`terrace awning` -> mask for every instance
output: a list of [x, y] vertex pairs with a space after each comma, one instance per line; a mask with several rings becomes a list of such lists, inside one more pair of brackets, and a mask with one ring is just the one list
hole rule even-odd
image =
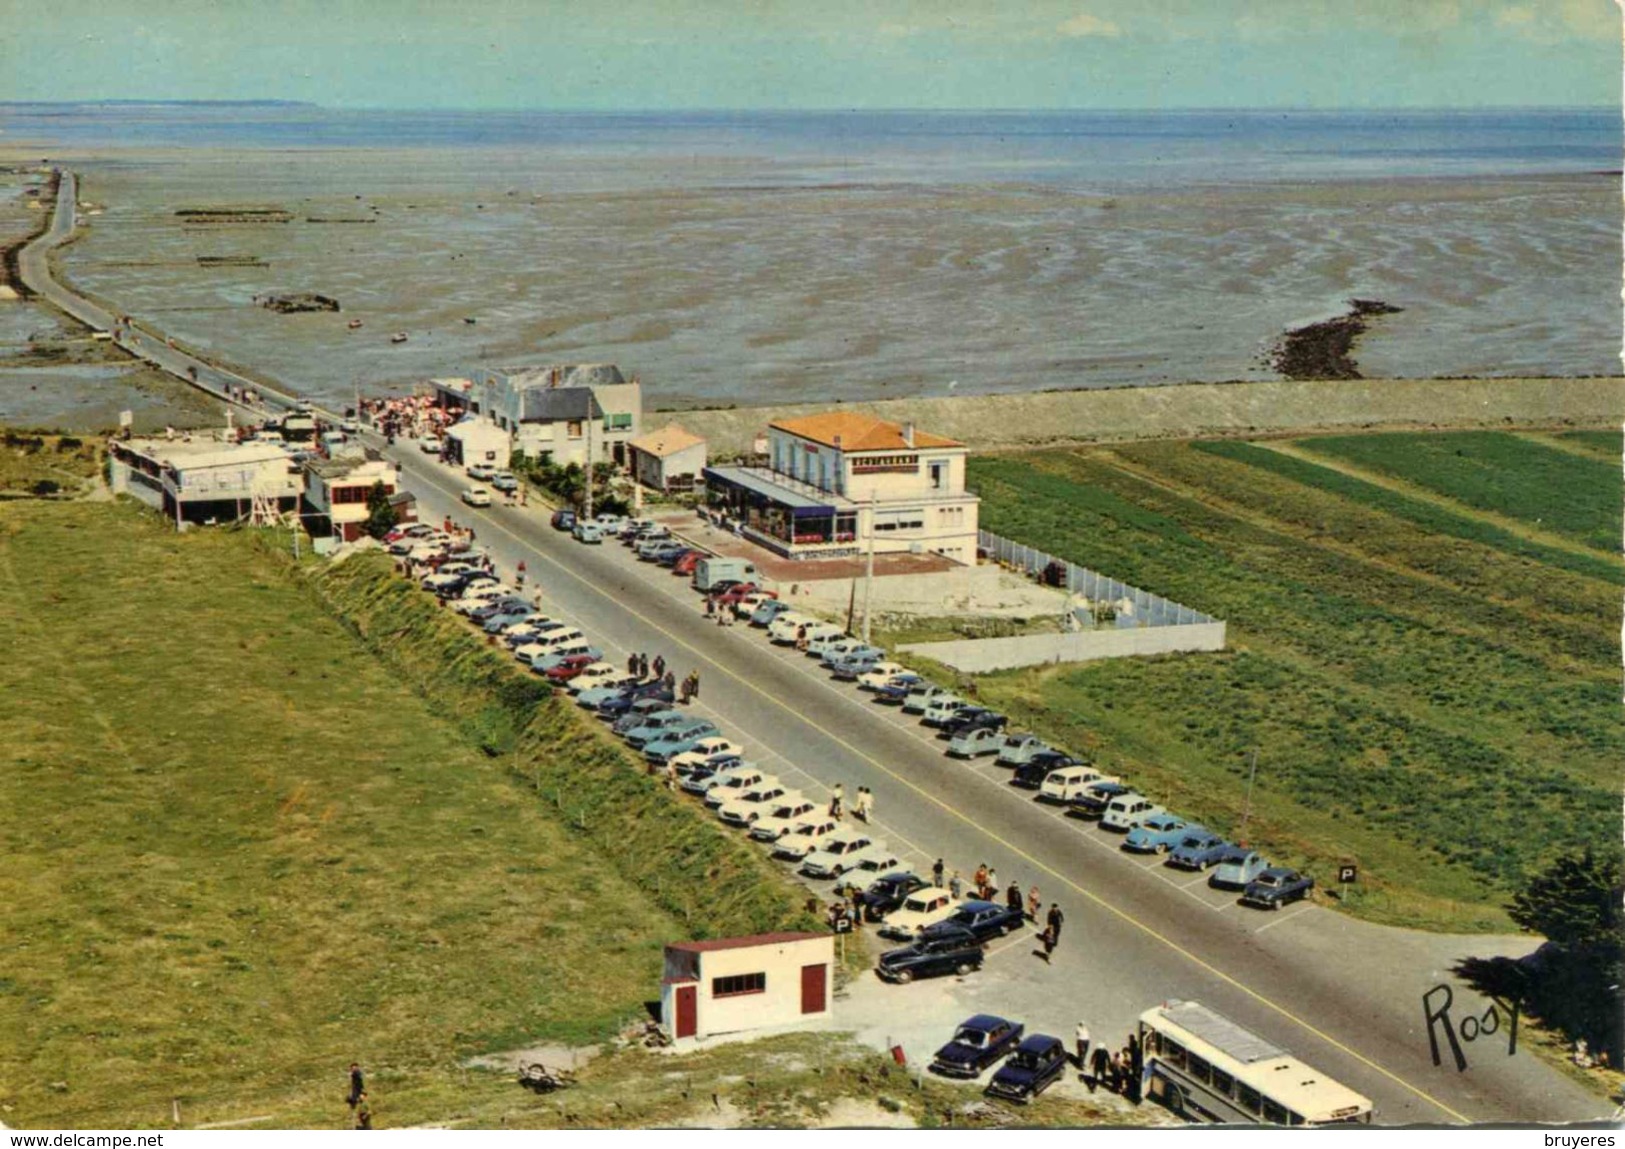
[[[834, 516], [840, 508], [826, 496], [822, 498], [775, 482], [764, 473], [736, 466], [705, 467], [704, 476], [708, 487], [729, 486], [744, 490], [767, 502], [786, 509], [795, 518]], [[840, 498], [841, 504], [848, 501]]]

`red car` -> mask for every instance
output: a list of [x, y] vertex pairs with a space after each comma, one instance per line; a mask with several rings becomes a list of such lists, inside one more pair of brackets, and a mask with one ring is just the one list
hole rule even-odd
[[672, 565], [673, 573], [679, 575], [692, 575], [697, 564], [700, 559], [706, 557], [705, 551], [691, 550], [678, 558]]
[[597, 657], [589, 654], [569, 655], [557, 665], [546, 670], [546, 676], [550, 681], [559, 682], [567, 681], [577, 676], [587, 667], [599, 661]]
[[719, 608], [723, 607], [732, 608], [749, 595], [760, 594], [777, 599], [777, 593], [763, 590], [753, 583], [746, 582], [735, 585], [716, 597]]

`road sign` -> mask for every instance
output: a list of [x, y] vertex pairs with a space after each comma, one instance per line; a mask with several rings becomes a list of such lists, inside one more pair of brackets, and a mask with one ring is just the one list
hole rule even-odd
[[1341, 864], [1338, 870], [1338, 881], [1344, 884], [1348, 884], [1356, 882], [1358, 873], [1356, 864]]
[[126, 428], [133, 426], [133, 410], [121, 410], [119, 413], [119, 427]]

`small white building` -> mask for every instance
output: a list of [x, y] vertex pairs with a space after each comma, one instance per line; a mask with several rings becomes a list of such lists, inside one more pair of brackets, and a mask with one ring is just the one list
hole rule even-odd
[[626, 464], [627, 442], [641, 432], [641, 385], [635, 376], [629, 381], [613, 364], [571, 364], [476, 369], [470, 379], [431, 380], [438, 405], [450, 411], [471, 413], [491, 422], [510, 434], [512, 449], [559, 466], [585, 465], [587, 461]]
[[305, 501], [310, 515], [315, 516], [310, 523], [313, 533], [328, 533], [349, 542], [361, 537], [363, 525], [369, 516], [368, 500], [375, 484], [382, 483], [386, 497], [396, 495], [400, 484], [398, 465], [370, 450], [362, 455], [311, 461], [305, 465]]
[[629, 441], [630, 467], [634, 479], [645, 487], [669, 493], [692, 491], [707, 462], [706, 440], [673, 423]]
[[510, 462], [512, 436], [489, 420], [470, 415], [465, 417], [449, 429], [443, 443], [442, 458], [448, 463], [465, 467], [482, 464], [505, 470]]
[[790, 1025], [802, 1020], [826, 1018], [830, 1014], [834, 958], [832, 933], [784, 932], [753, 936], [667, 944], [661, 995], [661, 1017], [664, 1028], [676, 1039], [701, 1038], [717, 1034]]
[[173, 437], [116, 439], [109, 444], [110, 486], [115, 493], [132, 495], [161, 511], [178, 525], [232, 522], [250, 517], [257, 496], [283, 511], [296, 509], [304, 484], [300, 470], [280, 442], [238, 441], [234, 432], [228, 429], [214, 432], [192, 432]]

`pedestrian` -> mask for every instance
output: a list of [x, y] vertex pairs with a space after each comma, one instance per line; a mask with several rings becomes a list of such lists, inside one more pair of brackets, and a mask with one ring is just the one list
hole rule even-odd
[[1006, 891], [1006, 903], [1009, 910], [1019, 914], [1023, 914], [1023, 904], [1022, 895], [1017, 881], [1013, 880]]
[[1112, 1053], [1109, 1058], [1107, 1065], [1106, 1082], [1109, 1091], [1115, 1094], [1122, 1091], [1125, 1075], [1120, 1053]]
[[356, 1130], [371, 1130], [373, 1126], [373, 1116], [367, 1094], [363, 1091], [359, 1096], [355, 1112]]
[[691, 699], [698, 699], [700, 692], [700, 676], [698, 670], [693, 670], [690, 675], [690, 680], [691, 684], [690, 695]]
[[676, 680], [674, 672], [668, 669], [664, 677], [662, 684], [667, 691], [675, 693]]
[[627, 674], [635, 678], [638, 674], [638, 656], [636, 652], [629, 654], [627, 664]]
[[527, 571], [526, 563], [521, 559], [517, 565], [517, 574], [520, 586], [522, 587]]
[[953, 872], [949, 881], [948, 888], [952, 898], [956, 902], [961, 898], [962, 892], [962, 879], [959, 871], [956, 868]]
[[1135, 1104], [1139, 1104], [1141, 1100], [1143, 1057], [1140, 1042], [1137, 1035], [1130, 1033], [1126, 1049], [1126, 1062], [1129, 1073], [1128, 1084], [1128, 1099]]
[[844, 799], [844, 787], [842, 783], [837, 782], [833, 789], [829, 809], [829, 815], [837, 820], [842, 819], [842, 810]]
[[806, 624], [799, 625], [796, 634], [795, 649], [799, 652], [806, 652], [808, 643]]
[[675, 762], [675, 755], [667, 759], [665, 770], [666, 785], [668, 790], [676, 791], [678, 782], [677, 768]]
[[978, 898], [985, 900], [987, 892], [988, 874], [988, 868], [983, 862], [974, 873], [972, 881], [977, 894]]
[[352, 1111], [356, 1108], [360, 1100], [365, 1094], [364, 1080], [362, 1071], [357, 1063], [351, 1062], [349, 1068], [349, 1091], [347, 1097], [347, 1102]]
[[997, 895], [1000, 888], [997, 873], [995, 867], [989, 867], [986, 880], [986, 891], [983, 895], [983, 900], [991, 901]]
[[1028, 891], [1026, 916], [1028, 920], [1036, 924], [1038, 913], [1042, 905], [1039, 888], [1035, 884]]
[[867, 798], [868, 792], [866, 787], [860, 786], [854, 798], [852, 809], [854, 817], [859, 820], [867, 823]]
[[540, 610], [542, 606], [543, 597], [541, 589], [539, 588], [535, 591], [534, 598], [534, 603], [536, 608]]
[[1043, 938], [1045, 951], [1045, 960], [1048, 961], [1059, 941], [1064, 921], [1064, 916], [1057, 903], [1052, 903], [1046, 918], [1046, 927]]
[[713, 617], [716, 613], [716, 603], [713, 597], [707, 596], [705, 600], [705, 613], [708, 618]]
[[666, 666], [663, 656], [657, 655], [652, 664], [653, 674], [655, 678], [663, 678]]
[[1092, 1058], [1091, 1071], [1091, 1076], [1086, 1079], [1091, 1092], [1095, 1091], [1096, 1085], [1107, 1084], [1109, 1069], [1109, 1055], [1106, 1048], [1102, 1045], [1095, 1048]]
[[682, 682], [679, 694], [679, 700], [681, 704], [686, 705], [689, 703], [691, 692], [691, 678], [686, 677]]
[[1075, 1047], [1075, 1060], [1081, 1077], [1087, 1072], [1088, 1064], [1088, 1054], [1091, 1041], [1091, 1035], [1086, 1021], [1081, 1020], [1076, 1024], [1074, 1041]]
[[870, 822], [874, 816], [874, 808], [875, 802], [872, 790], [866, 787], [863, 790], [863, 812], [865, 824]]
[[639, 657], [638, 676], [642, 679], [646, 679], [649, 677], [650, 665], [649, 660], [646, 654], [640, 653]]
[[945, 867], [944, 860], [939, 857], [932, 867], [933, 887], [942, 888], [944, 884]]

